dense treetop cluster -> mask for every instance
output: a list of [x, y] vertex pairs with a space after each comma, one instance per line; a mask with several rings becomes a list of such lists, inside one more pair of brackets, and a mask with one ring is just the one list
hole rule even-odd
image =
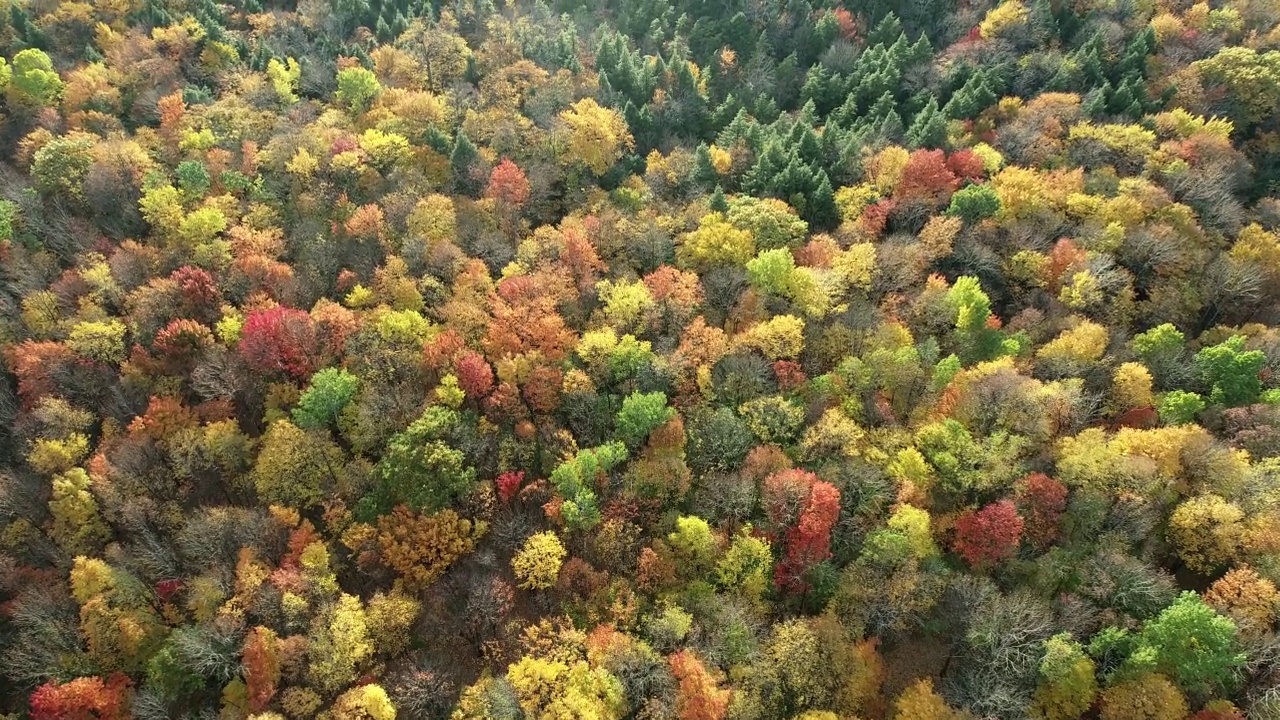
[[1280, 705], [1280, 7], [1270, 0], [674, 0], [460, 0], [425, 3], [402, 0], [1, 0], [0, 43], [0, 711], [7, 718], [153, 720], [976, 720], [1278, 720]]

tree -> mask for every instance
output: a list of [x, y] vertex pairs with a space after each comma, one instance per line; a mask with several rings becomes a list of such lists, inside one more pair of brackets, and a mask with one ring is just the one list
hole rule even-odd
[[64, 86], [47, 53], [33, 47], [18, 52], [13, 56], [12, 65], [7, 73], [9, 81], [5, 89], [9, 101], [16, 107], [23, 107], [33, 110], [52, 105], [61, 97]]
[[362, 67], [356, 66], [340, 69], [337, 74], [337, 89], [335, 95], [337, 100], [355, 114], [364, 112], [383, 89], [374, 73]]
[[914, 681], [893, 701], [892, 720], [914, 720], [918, 718], [929, 718], [939, 720], [964, 720], [969, 717], [967, 713], [954, 710], [934, 691], [932, 679], [926, 678]]
[[1259, 52], [1253, 48], [1233, 46], [1221, 48], [1213, 57], [1196, 61], [1193, 66], [1206, 84], [1224, 88], [1223, 108], [1241, 130], [1271, 118], [1270, 109], [1280, 102], [1280, 52], [1274, 51]]
[[52, 139], [38, 150], [33, 157], [31, 175], [40, 190], [49, 194], [60, 195], [76, 204], [84, 202], [84, 183], [94, 161], [95, 138], [85, 133], [73, 132], [65, 136]]
[[679, 684], [675, 701], [677, 717], [681, 720], [723, 720], [726, 715], [730, 694], [729, 690], [720, 688], [716, 679], [697, 656], [690, 650], [682, 650], [667, 657], [672, 672]]
[[1000, 348], [1000, 335], [989, 322], [992, 317], [989, 297], [982, 289], [978, 279], [971, 276], [960, 276], [946, 293], [946, 304], [954, 312], [956, 335], [964, 358], [971, 360], [983, 360], [992, 358]]
[[1012, 556], [1017, 550], [1025, 523], [1010, 500], [1002, 500], [990, 504], [977, 511], [969, 511], [956, 520], [956, 534], [952, 547], [967, 563], [976, 568], [986, 568]]
[[245, 318], [237, 345], [238, 352], [253, 369], [269, 373], [281, 373], [297, 378], [309, 376], [317, 363], [319, 350], [314, 323], [307, 313], [298, 309], [276, 306], [268, 309], [251, 311]]
[[105, 681], [100, 676], [80, 677], [61, 684], [51, 681], [40, 686], [30, 695], [31, 720], [125, 720], [130, 717], [131, 683], [127, 676], [116, 672]]
[[567, 127], [568, 132], [566, 157], [573, 163], [580, 163], [597, 176], [602, 175], [621, 157], [624, 151], [629, 150], [635, 145], [626, 122], [618, 112], [610, 108], [601, 107], [593, 98], [583, 98], [560, 113], [560, 117]]
[[1181, 594], [1176, 601], [1143, 627], [1135, 655], [1152, 659], [1155, 671], [1166, 675], [1195, 697], [1206, 698], [1216, 697], [1233, 686], [1236, 678], [1235, 673], [1245, 660], [1237, 641], [1236, 624], [1214, 611], [1196, 593], [1188, 591]]
[[405, 430], [393, 436], [374, 470], [374, 477], [380, 482], [371, 500], [378, 507], [385, 509], [400, 503], [406, 504], [413, 510], [438, 510], [471, 487], [477, 477], [475, 468], [467, 464], [464, 454], [446, 443], [445, 439], [462, 421], [457, 412], [443, 406], [431, 406]]
[[338, 488], [345, 474], [345, 454], [333, 441], [317, 432], [303, 430], [288, 420], [280, 419], [271, 424], [261, 441], [260, 451], [250, 476], [260, 499], [267, 503], [300, 509], [308, 508], [320, 502]]
[[1150, 407], [1154, 404], [1154, 398], [1152, 392], [1152, 376], [1146, 368], [1138, 363], [1123, 363], [1114, 370], [1111, 396], [1114, 409], [1119, 412]]
[[643, 393], [635, 392], [625, 398], [616, 418], [617, 433], [629, 447], [635, 448], [645, 441], [653, 430], [674, 418], [677, 412], [673, 409], [667, 406], [667, 398], [663, 392]]
[[1164, 323], [1142, 333], [1135, 335], [1131, 342], [1131, 347], [1151, 373], [1157, 387], [1170, 389], [1184, 376], [1185, 335], [1170, 323]]
[[893, 193], [895, 199], [923, 201], [931, 205], [938, 206], [947, 203], [959, 184], [959, 180], [948, 166], [943, 150], [917, 150], [911, 153], [902, 171], [901, 179]]
[[1261, 390], [1259, 373], [1266, 361], [1265, 355], [1259, 350], [1244, 350], [1245, 337], [1236, 335], [1217, 345], [1202, 349], [1194, 357], [1195, 364], [1206, 384], [1211, 388], [1209, 401], [1232, 407], [1250, 404], [1255, 401]]
[[1152, 673], [1112, 686], [1101, 693], [1099, 718], [1103, 720], [1184, 720], [1189, 710], [1186, 700], [1176, 687], [1163, 675]]
[[413, 512], [403, 505], [398, 505], [388, 514], [377, 519], [378, 536], [376, 540], [381, 561], [399, 574], [396, 584], [407, 592], [416, 593], [430, 587], [457, 560], [474, 549], [476, 542], [488, 531], [485, 522], [475, 522], [462, 518], [451, 510], [444, 510], [430, 515]]
[[813, 473], [800, 470], [785, 470], [771, 475], [765, 479], [762, 488], [762, 501], [770, 520], [781, 533], [785, 533], [785, 553], [783, 559], [775, 569], [774, 580], [776, 586], [795, 592], [803, 592], [808, 587], [803, 578], [804, 574], [817, 564], [827, 559], [830, 554], [830, 536], [840, 513], [840, 492], [831, 484], [818, 479]]
[[751, 233], [728, 222], [722, 214], [714, 212], [700, 218], [697, 229], [682, 236], [676, 255], [680, 266], [703, 272], [720, 265], [743, 266], [756, 254], [755, 240]]
[[307, 651], [309, 663], [309, 676], [315, 687], [326, 693], [333, 693], [355, 680], [364, 664], [372, 655], [375, 649], [371, 643], [368, 633], [365, 613], [358, 598], [342, 593], [330, 609], [316, 616], [311, 629]]
[[109, 364], [118, 364], [126, 358], [125, 338], [127, 329], [124, 324], [116, 320], [101, 321], [88, 321], [77, 323], [72, 327], [66, 343], [68, 348], [77, 355], [86, 359]]
[[549, 531], [531, 535], [512, 559], [512, 567], [521, 588], [533, 590], [547, 589], [554, 585], [567, 552], [557, 535]]
[[1162, 422], [1168, 425], [1183, 425], [1192, 423], [1200, 413], [1206, 408], [1206, 404], [1202, 396], [1196, 393], [1179, 390], [1173, 390], [1163, 394], [1158, 405], [1158, 414]]
[[241, 655], [244, 668], [244, 678], [250, 712], [258, 713], [265, 711], [269, 706], [278, 688], [281, 677], [281, 660], [278, 638], [275, 632], [266, 627], [256, 626], [246, 635]]
[[517, 208], [522, 207], [530, 198], [530, 186], [524, 171], [509, 159], [504, 158], [494, 169], [490, 176], [488, 185], [484, 193], [485, 197], [501, 201]]
[[939, 109], [936, 98], [930, 97], [928, 102], [915, 117], [906, 132], [906, 139], [908, 146], [915, 148], [937, 148], [945, 145], [947, 138], [946, 117]]
[[997, 215], [1001, 208], [999, 195], [987, 184], [975, 184], [964, 187], [952, 194], [947, 213], [961, 218], [971, 224], [976, 224], [986, 219]]
[[63, 550], [70, 555], [92, 554], [103, 546], [111, 537], [111, 531], [100, 516], [98, 502], [91, 492], [91, 479], [83, 469], [76, 467], [55, 476], [52, 481], [52, 494], [48, 504], [52, 520], [50, 534]]
[[1194, 497], [1180, 504], [1169, 519], [1168, 537], [1185, 564], [1192, 570], [1205, 574], [1231, 562], [1236, 558], [1245, 540], [1244, 512], [1238, 507], [1219, 496], [1210, 494]]
[[332, 720], [395, 720], [397, 715], [396, 710], [385, 690], [379, 685], [370, 683], [357, 686], [345, 692], [335, 700], [330, 710]]
[[595, 448], [581, 450], [572, 458], [559, 464], [551, 474], [550, 481], [564, 500], [560, 509], [560, 515], [571, 530], [591, 530], [601, 521], [594, 488], [599, 479], [627, 459], [627, 449], [622, 442], [612, 442]]
[[716, 565], [715, 572], [716, 581], [724, 588], [737, 590], [749, 598], [759, 598], [768, 587], [773, 558], [768, 540], [752, 535], [748, 525], [734, 536], [723, 556]]
[[1039, 683], [1035, 692], [1032, 709], [1033, 717], [1049, 720], [1074, 720], [1082, 716], [1092, 705], [1098, 691], [1093, 661], [1086, 655], [1083, 647], [1068, 634], [1063, 633], [1054, 636], [1045, 642], [1045, 653], [1039, 667]]
[[461, 194], [474, 196], [479, 193], [485, 181], [482, 175], [484, 171], [479, 152], [465, 132], [459, 130], [455, 138], [454, 146], [450, 155], [450, 165], [453, 175], [454, 188]]
[[1257, 637], [1268, 632], [1274, 623], [1280, 603], [1280, 591], [1270, 579], [1261, 576], [1249, 566], [1240, 566], [1229, 571], [1210, 586], [1203, 599], [1205, 603], [1235, 622], [1243, 636]]
[[338, 368], [326, 368], [312, 375], [309, 387], [304, 391], [292, 412], [294, 422], [303, 429], [320, 429], [333, 426], [337, 421], [342, 411], [354, 398], [359, 386], [359, 379], [344, 369]]
[[706, 575], [711, 569], [719, 552], [717, 539], [706, 520], [695, 516], [681, 516], [676, 519], [676, 530], [667, 535], [667, 542], [673, 551], [684, 574], [691, 578], [700, 578]]
[[463, 350], [455, 359], [454, 366], [459, 385], [469, 398], [473, 400], [482, 399], [490, 393], [494, 383], [493, 369], [481, 354], [468, 350]]
[[775, 198], [759, 198], [747, 196], [737, 196], [730, 202], [726, 217], [730, 224], [751, 234], [758, 248], [765, 250], [798, 247], [809, 233], [809, 225], [798, 216], [795, 210], [784, 202]]
[[1047, 550], [1058, 538], [1060, 524], [1067, 505], [1067, 489], [1062, 483], [1042, 473], [1032, 473], [1019, 480], [1017, 487], [1017, 505], [1021, 516], [1025, 519], [1024, 530], [1026, 538], [1041, 550]]

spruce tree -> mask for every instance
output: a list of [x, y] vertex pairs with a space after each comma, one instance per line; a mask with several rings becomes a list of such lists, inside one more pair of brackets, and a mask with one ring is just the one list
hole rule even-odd
[[906, 133], [906, 141], [909, 147], [916, 148], [936, 148], [945, 146], [947, 132], [946, 121], [937, 104], [936, 99], [931, 98], [928, 103], [916, 116], [911, 126]]
[[477, 149], [462, 130], [458, 131], [450, 158], [450, 162], [455, 190], [459, 193], [471, 196], [477, 196], [482, 188], [481, 181], [476, 172], [480, 162], [480, 157]]
[[725, 194], [721, 186], [717, 185], [713, 193], [710, 198], [710, 209], [715, 212], [727, 213], [729, 208]]

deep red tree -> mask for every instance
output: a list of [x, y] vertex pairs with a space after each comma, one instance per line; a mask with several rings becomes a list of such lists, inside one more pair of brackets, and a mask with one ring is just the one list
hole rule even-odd
[[1024, 523], [1012, 501], [1005, 499], [988, 505], [977, 511], [968, 511], [956, 521], [953, 549], [968, 563], [975, 568], [989, 567], [1012, 556], [1016, 551], [1022, 535]]
[[970, 149], [964, 148], [951, 154], [947, 159], [946, 164], [953, 174], [961, 180], [978, 181], [985, 176], [985, 167], [981, 158]]
[[808, 589], [802, 578], [809, 569], [830, 557], [830, 545], [831, 533], [839, 517], [840, 505], [840, 494], [838, 489], [823, 480], [811, 484], [804, 507], [796, 524], [786, 532], [786, 554], [775, 570], [775, 585], [780, 588], [799, 593]]
[[318, 352], [318, 345], [313, 321], [309, 314], [299, 309], [278, 306], [267, 309], [250, 312], [245, 320], [238, 346], [239, 353], [252, 368], [265, 372], [280, 372], [296, 378], [309, 377], [315, 369]]
[[519, 491], [524, 479], [524, 471], [508, 471], [500, 474], [495, 478], [495, 484], [500, 499], [505, 503], [510, 501]]
[[775, 567], [774, 582], [777, 587], [792, 592], [802, 592], [808, 588], [802, 579], [807, 570], [830, 557], [830, 536], [840, 514], [840, 493], [833, 485], [818, 478], [814, 473], [798, 469], [785, 469], [769, 475], [762, 484], [762, 499], [766, 513], [774, 529], [774, 535], [783, 537], [785, 549], [782, 561]]

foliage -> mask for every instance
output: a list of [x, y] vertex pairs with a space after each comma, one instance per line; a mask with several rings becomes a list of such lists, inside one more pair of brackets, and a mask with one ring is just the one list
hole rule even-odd
[[979, 568], [988, 567], [1015, 554], [1025, 524], [1012, 502], [1004, 500], [986, 506], [979, 510], [968, 512], [956, 520], [956, 535], [953, 546], [956, 552], [972, 566]]
[[295, 424], [305, 429], [317, 429], [332, 426], [338, 419], [342, 411], [354, 398], [359, 385], [359, 378], [342, 369], [326, 368], [314, 374], [311, 378], [309, 387], [302, 393], [292, 413]]
[[1271, 717], [1276, 714], [1280, 321], [1280, 19], [1267, 2], [745, 2], [201, 2], [8, 2], [0, 13], [0, 375], [0, 716], [181, 718], [714, 718], [728, 720], [875, 718]]
[[1193, 592], [1184, 592], [1176, 601], [1143, 627], [1135, 655], [1144, 655], [1148, 649], [1155, 668], [1195, 696], [1204, 698], [1216, 696], [1235, 682], [1235, 671], [1244, 660], [1237, 641], [1237, 629], [1235, 623], [1217, 613]]
[[533, 535], [527, 539], [519, 551], [513, 556], [512, 566], [520, 586], [525, 589], [538, 590], [550, 588], [555, 582], [567, 552], [557, 535], [552, 532], [542, 532]]
[[476, 543], [485, 533], [486, 527], [483, 522], [474, 522], [461, 518], [453, 510], [444, 510], [430, 515], [416, 514], [400, 504], [391, 513], [378, 519], [377, 547], [381, 561], [396, 571], [399, 577], [397, 582], [407, 590], [416, 591], [427, 588], [461, 557], [474, 549]]

